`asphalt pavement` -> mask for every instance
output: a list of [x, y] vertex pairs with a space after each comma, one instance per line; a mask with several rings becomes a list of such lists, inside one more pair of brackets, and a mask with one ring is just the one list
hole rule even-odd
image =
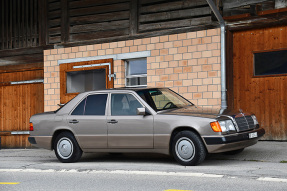
[[0, 190], [156, 190], [194, 190], [198, 191], [217, 190], [230, 190], [230, 187], [235, 187], [231, 190], [286, 190], [287, 182], [287, 142], [279, 142], [259, 141], [257, 144], [247, 148], [241, 153], [236, 155], [216, 154], [212, 154], [208, 155], [205, 161], [198, 166], [193, 166], [187, 167], [179, 165], [172, 157], [158, 154], [111, 154], [107, 153], [101, 154], [85, 153], [79, 162], [75, 163], [62, 163], [58, 161], [53, 151], [42, 149], [4, 149], [0, 150]]

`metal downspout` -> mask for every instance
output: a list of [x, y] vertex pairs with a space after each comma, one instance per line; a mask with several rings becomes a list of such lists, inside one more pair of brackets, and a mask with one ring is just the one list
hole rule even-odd
[[225, 35], [225, 22], [219, 11], [213, 1], [214, 0], [206, 0], [209, 5], [211, 9], [215, 15], [220, 24], [221, 32], [221, 112], [225, 109], [227, 109], [227, 100], [226, 91], [227, 93], [226, 86], [226, 54]]

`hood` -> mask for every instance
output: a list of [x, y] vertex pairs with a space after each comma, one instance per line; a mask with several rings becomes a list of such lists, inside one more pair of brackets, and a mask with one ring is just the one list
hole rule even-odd
[[[228, 110], [226, 109], [222, 111], [221, 109], [216, 109], [208, 107], [203, 107], [189, 106], [189, 107], [174, 109], [166, 110], [159, 113], [159, 114], [172, 115], [176, 115], [193, 116], [198, 117], [215, 118], [223, 116], [230, 116], [234, 118], [236, 117], [234, 116], [242, 115], [243, 113], [242, 111]], [[244, 113], [244, 115], [252, 115], [249, 113]]]

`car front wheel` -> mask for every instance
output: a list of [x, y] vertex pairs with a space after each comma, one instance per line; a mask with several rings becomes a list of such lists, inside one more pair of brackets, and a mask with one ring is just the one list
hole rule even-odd
[[77, 161], [81, 158], [82, 154], [82, 151], [77, 142], [75, 138], [72, 133], [68, 132], [61, 132], [56, 138], [54, 142], [54, 147], [55, 153], [59, 161], [63, 162], [64, 163], [76, 162]]
[[174, 138], [172, 144], [172, 153], [177, 162], [185, 166], [194, 166], [199, 164], [205, 159], [207, 152], [205, 147], [202, 141], [198, 135], [191, 131], [183, 131], [178, 133], [177, 133]]

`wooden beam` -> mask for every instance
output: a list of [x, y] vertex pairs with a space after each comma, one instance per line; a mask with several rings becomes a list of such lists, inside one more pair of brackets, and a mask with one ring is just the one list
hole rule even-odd
[[8, 50], [1, 50], [0, 53], [0, 58], [5, 57], [11, 57], [21, 55], [34, 54], [43, 53], [44, 47], [40, 46], [42, 47], [34, 47], [18, 49]]
[[133, 35], [125, 35], [110, 37], [104, 37], [97, 39], [93, 38], [89, 38], [93, 40], [84, 40], [87, 39], [85, 36], [76, 38], [83, 41], [79, 42], [72, 42], [73, 40], [71, 36], [71, 42], [67, 43], [63, 43], [59, 45], [62, 47], [69, 47], [80, 46], [96, 44], [105, 43], [115, 42], [120, 41], [133, 40], [141, 38], [146, 38], [158, 36], [175, 34], [203, 30], [218, 28], [218, 22], [210, 22], [202, 25], [191, 25], [186, 27], [164, 30], [148, 32], [140, 33]]
[[287, 8], [283, 9], [275, 10], [270, 10], [258, 12], [258, 16], [251, 17], [243, 19], [237, 21], [227, 22], [227, 25], [229, 29], [233, 31], [240, 30], [244, 30], [251, 29], [260, 28], [264, 27], [269, 26], [269, 27], [274, 26], [286, 25], [287, 23]]
[[64, 43], [69, 41], [69, 34], [70, 36], [69, 29], [69, 17], [68, 12], [69, 14], [68, 9], [68, 0], [61, 0], [61, 42]]
[[234, 8], [248, 5], [261, 3], [264, 2], [271, 1], [269, 0], [224, 0], [223, 3], [223, 8], [226, 9], [230, 9]]
[[287, 7], [287, 0], [275, 0], [275, 9], [283, 8]]
[[48, 19], [47, 8], [48, 10], [47, 4], [47, 0], [40, 0], [38, 5], [39, 5], [38, 9], [39, 17], [39, 45], [42, 46], [46, 45], [47, 44], [48, 26], [47, 28]]
[[133, 35], [138, 33], [138, 11], [139, 13], [138, 8], [138, 0], [132, 0], [130, 3], [130, 35]]

